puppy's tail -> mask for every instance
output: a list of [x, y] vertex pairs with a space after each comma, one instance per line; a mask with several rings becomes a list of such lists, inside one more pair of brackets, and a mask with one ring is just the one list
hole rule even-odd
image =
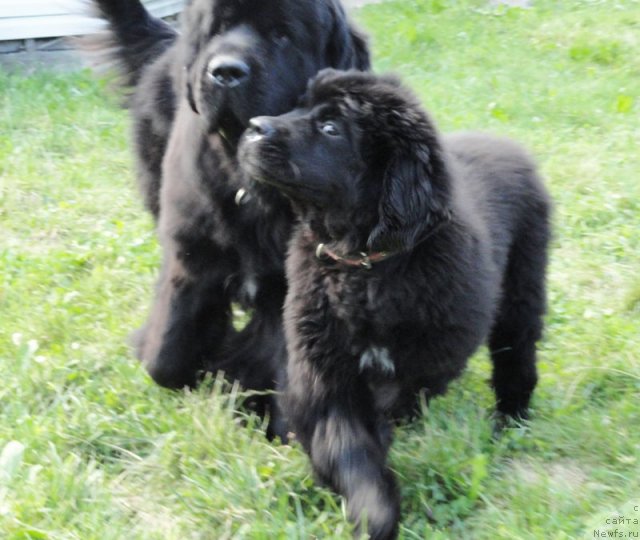
[[106, 30], [80, 39], [79, 47], [98, 59], [98, 64], [102, 67], [115, 64], [123, 86], [134, 87], [137, 83], [144, 68], [160, 56], [175, 40], [178, 34], [168, 23], [151, 15], [139, 0], [91, 0], [90, 5], [94, 14], [108, 22]]

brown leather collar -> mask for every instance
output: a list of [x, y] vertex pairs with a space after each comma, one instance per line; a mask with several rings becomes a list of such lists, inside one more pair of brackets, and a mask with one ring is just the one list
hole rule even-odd
[[[373, 264], [384, 260], [394, 255], [404, 252], [404, 250], [394, 251], [383, 251], [370, 253], [364, 252], [360, 252], [353, 254], [340, 255], [331, 249], [325, 243], [318, 243], [316, 249], [315, 254], [318, 259], [329, 258], [336, 262], [353, 267], [361, 267], [371, 271]], [[450, 218], [439, 223], [430, 231], [424, 236], [418, 240], [415, 245], [420, 244], [440, 230], [443, 225], [449, 222]]]
[[330, 249], [325, 243], [318, 243], [315, 254], [318, 259], [329, 258], [344, 265], [354, 267], [361, 267], [370, 270], [372, 267], [373, 263], [379, 262], [387, 258], [392, 255], [392, 253], [386, 252], [376, 252], [372, 253], [360, 252], [356, 254], [339, 255], [334, 251]]

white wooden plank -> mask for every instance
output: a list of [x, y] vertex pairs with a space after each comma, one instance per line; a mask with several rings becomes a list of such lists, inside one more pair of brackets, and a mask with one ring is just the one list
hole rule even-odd
[[[0, 0], [0, 41], [33, 38], [58, 37], [84, 34], [94, 32], [103, 28], [103, 23], [98, 20], [87, 16], [87, 2], [83, 0]], [[158, 17], [165, 17], [178, 13], [184, 4], [184, 0], [148, 0], [144, 2], [152, 14]]]
[[82, 0], [0, 0], [0, 18], [28, 17], [37, 16], [72, 14], [81, 14], [83, 9], [86, 11], [86, 4], [83, 5]]
[[60, 37], [64, 36], [79, 35], [94, 32], [104, 28], [104, 23], [97, 19], [93, 19], [81, 16], [65, 15], [58, 16], [30, 17], [12, 19], [0, 19], [0, 40], [12, 40], [32, 38]]
[[156, 17], [165, 17], [177, 14], [182, 10], [185, 2], [184, 0], [149, 0], [143, 2], [149, 11]]
[[183, 7], [185, 3], [185, 0], [143, 0], [143, 3], [147, 8], [150, 12], [157, 16], [161, 16], [157, 14], [157, 10], [173, 10], [173, 14], [179, 12]]
[[[86, 13], [90, 4], [90, 0], [0, 0], [0, 18], [28, 17], [33, 16], [60, 15], [64, 14], [77, 15]], [[162, 17], [163, 13], [174, 14], [180, 11], [184, 4], [184, 0], [147, 0], [143, 2], [154, 15]]]

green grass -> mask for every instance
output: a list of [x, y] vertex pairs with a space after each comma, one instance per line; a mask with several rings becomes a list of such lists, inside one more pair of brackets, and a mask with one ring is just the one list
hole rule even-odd
[[[547, 539], [594, 538], [594, 530], [638, 534], [639, 525], [607, 523], [614, 516], [640, 520], [640, 399], [640, 84], [640, 1], [536, 0], [534, 10], [490, 8], [482, 1], [398, 0], [361, 9], [355, 17], [371, 33], [378, 71], [397, 70], [419, 94], [443, 130], [480, 129], [511, 135], [529, 146], [537, 156], [556, 204], [546, 337], [540, 348], [540, 379], [531, 423], [493, 440], [490, 416], [493, 398], [486, 383], [490, 367], [484, 351], [474, 358], [465, 376], [418, 421], [398, 429], [390, 460], [403, 488], [403, 539]], [[145, 320], [160, 256], [152, 226], [137, 196], [127, 133], [128, 120], [103, 83], [84, 73], [62, 75], [43, 72], [32, 76], [0, 74], [0, 538], [10, 540], [45, 539], [267, 539], [350, 538], [341, 500], [313, 483], [306, 457], [298, 447], [271, 445], [264, 440], [260, 424], [233, 411], [238, 391], [215, 381], [195, 393], [171, 393], [154, 386], [126, 346], [128, 332]]]

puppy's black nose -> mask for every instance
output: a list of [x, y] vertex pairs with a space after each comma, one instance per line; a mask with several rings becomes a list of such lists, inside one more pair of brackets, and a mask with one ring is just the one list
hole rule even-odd
[[247, 129], [248, 135], [252, 136], [256, 138], [261, 137], [269, 137], [273, 135], [276, 131], [276, 129], [270, 121], [269, 117], [263, 116], [252, 118], [249, 122], [249, 126]]
[[249, 79], [250, 72], [250, 68], [245, 62], [239, 59], [227, 56], [216, 56], [208, 63], [208, 71], [213, 80], [217, 85], [228, 88], [233, 88], [238, 86]]

